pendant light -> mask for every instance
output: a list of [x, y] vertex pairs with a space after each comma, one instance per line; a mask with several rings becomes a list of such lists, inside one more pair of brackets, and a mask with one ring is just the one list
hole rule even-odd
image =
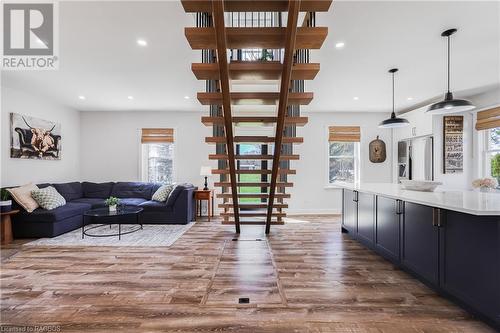
[[395, 74], [398, 70], [397, 68], [393, 68], [388, 71], [392, 74], [392, 110], [391, 117], [381, 122], [378, 127], [381, 128], [397, 128], [404, 127], [409, 125], [409, 123], [407, 119], [401, 118], [396, 117], [395, 110]]
[[454, 99], [452, 92], [450, 90], [450, 41], [451, 37], [458, 29], [450, 29], [443, 32], [441, 36], [447, 38], [448, 49], [447, 54], [448, 54], [447, 61], [448, 68], [447, 69], [447, 78], [448, 90], [443, 101], [436, 103], [432, 104], [426, 112], [434, 114], [450, 113], [454, 113], [468, 111], [474, 109], [475, 107], [470, 101], [461, 99]]

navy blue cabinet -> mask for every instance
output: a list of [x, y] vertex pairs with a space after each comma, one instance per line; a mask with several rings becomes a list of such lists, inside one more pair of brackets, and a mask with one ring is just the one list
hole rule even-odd
[[496, 217], [487, 217], [477, 216], [451, 211], [446, 211], [444, 221], [440, 230], [440, 287], [445, 291], [478, 312], [486, 314], [500, 325], [500, 219]]
[[438, 252], [439, 248], [438, 237], [438, 228], [437, 213], [440, 211], [428, 206], [405, 202], [402, 232], [402, 242], [401, 261], [403, 266], [433, 285], [438, 285], [439, 278], [438, 273]]
[[370, 247], [373, 246], [374, 241], [375, 211], [375, 196], [370, 194], [362, 193], [358, 193], [357, 199], [358, 207], [357, 232], [358, 240]]
[[375, 250], [385, 257], [393, 261], [400, 262], [400, 218], [402, 211], [402, 201], [379, 196], [377, 196], [376, 209], [375, 234]]
[[358, 192], [350, 190], [344, 189], [343, 192], [343, 226], [350, 234], [354, 238], [357, 231], [357, 217], [358, 211], [357, 200], [357, 196]]

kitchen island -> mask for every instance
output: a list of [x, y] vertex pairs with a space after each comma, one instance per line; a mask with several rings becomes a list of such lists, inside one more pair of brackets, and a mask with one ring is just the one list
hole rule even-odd
[[444, 296], [454, 301], [500, 330], [500, 193], [485, 193], [470, 191], [444, 190], [438, 188], [435, 192], [423, 192], [404, 190], [399, 184], [377, 183], [363, 183], [354, 185], [339, 185], [343, 190], [342, 231], [417, 278]]

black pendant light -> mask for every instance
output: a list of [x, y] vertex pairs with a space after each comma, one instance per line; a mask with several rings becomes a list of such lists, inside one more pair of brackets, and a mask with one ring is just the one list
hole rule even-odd
[[392, 69], [388, 70], [390, 71], [388, 72], [392, 74], [392, 110], [391, 117], [381, 122], [378, 127], [381, 128], [395, 128], [404, 127], [409, 125], [409, 123], [407, 119], [401, 118], [396, 117], [395, 110], [395, 73], [399, 70], [396, 68]]
[[467, 111], [474, 109], [475, 107], [470, 101], [461, 99], [454, 99], [451, 91], [450, 90], [450, 38], [458, 29], [450, 29], [443, 32], [441, 36], [447, 38], [448, 48], [448, 55], [447, 62], [448, 66], [447, 71], [447, 78], [448, 90], [443, 101], [433, 104], [429, 108], [426, 112], [429, 112], [434, 114], [451, 113], [455, 113]]

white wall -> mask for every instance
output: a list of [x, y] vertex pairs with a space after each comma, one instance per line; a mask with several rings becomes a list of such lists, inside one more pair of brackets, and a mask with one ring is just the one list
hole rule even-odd
[[[304, 112], [304, 116], [309, 116], [309, 123], [302, 128], [298, 128], [298, 136], [304, 137], [304, 143], [298, 146], [296, 151], [300, 156], [300, 161], [292, 161], [291, 168], [297, 170], [297, 175], [290, 176], [290, 180], [296, 185], [289, 192], [293, 195], [289, 201], [289, 208], [288, 213], [341, 213], [341, 189], [328, 187], [328, 126], [337, 125], [348, 125], [361, 126], [361, 141], [360, 145], [361, 163], [360, 182], [391, 182], [392, 176], [392, 152], [391, 148], [392, 130], [378, 128], [379, 122], [388, 117], [389, 113], [318, 112]], [[376, 164], [370, 162], [368, 146], [370, 142], [375, 139], [377, 135], [386, 143], [387, 157], [385, 162]]]
[[[216, 161], [208, 161], [208, 155], [215, 152], [215, 147], [205, 143], [205, 137], [211, 135], [211, 129], [201, 124], [200, 119], [203, 113], [185, 112], [81, 112], [81, 180], [96, 181], [131, 181], [140, 179], [139, 159], [140, 149], [139, 129], [147, 127], [173, 127], [175, 131], [175, 160], [176, 182], [188, 182], [201, 186], [204, 180], [199, 175], [200, 165], [216, 165]], [[289, 213], [325, 213], [330, 212], [339, 213], [341, 209], [340, 201], [341, 191], [337, 189], [327, 188], [328, 178], [328, 125], [361, 125], [361, 180], [371, 182], [391, 182], [390, 162], [392, 157], [390, 149], [391, 130], [378, 130], [377, 124], [388, 115], [361, 113], [307, 113], [310, 122], [298, 131], [298, 136], [304, 136], [305, 143], [297, 146], [297, 151], [301, 156], [300, 161], [292, 161], [292, 168], [297, 170], [297, 175], [290, 177], [296, 185], [291, 190], [292, 198], [289, 202]], [[386, 162], [379, 164], [370, 163], [368, 157], [368, 145], [378, 135], [387, 143], [388, 153]], [[215, 175], [210, 181], [216, 180]]]
[[139, 164], [141, 151], [140, 140], [140, 128], [170, 127], [174, 128], [175, 142], [174, 172], [176, 182], [188, 182], [199, 186], [203, 184], [203, 179], [199, 174], [201, 165], [209, 165], [216, 166], [216, 161], [208, 161], [208, 155], [215, 152], [215, 148], [205, 143], [205, 136], [211, 136], [211, 129], [201, 124], [202, 112], [159, 112], [126, 111], [122, 112], [81, 112], [81, 179], [87, 181], [139, 181], [141, 177]]
[[[78, 111], [52, 102], [44, 98], [2, 85], [1, 90], [2, 94], [0, 127], [1, 131], [1, 186], [20, 185], [31, 182], [37, 183], [48, 182], [64, 182], [78, 180], [80, 176], [80, 153], [79, 149], [80, 129], [80, 117]], [[10, 158], [10, 113], [19, 113], [61, 123], [61, 130], [62, 156], [61, 160], [46, 160], [16, 159]]]

